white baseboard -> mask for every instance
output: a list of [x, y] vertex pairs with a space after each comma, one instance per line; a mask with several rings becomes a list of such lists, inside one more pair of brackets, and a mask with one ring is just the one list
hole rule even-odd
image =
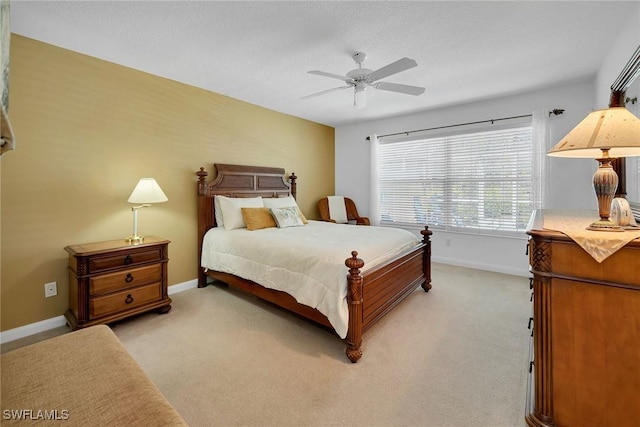
[[473, 262], [469, 262], [452, 258], [433, 256], [432, 254], [432, 262], [453, 265], [461, 267], [471, 268], [480, 270], [512, 275], [523, 277], [530, 277], [529, 271], [520, 269], [481, 263]]
[[2, 344], [52, 329], [66, 325], [66, 318], [62, 315], [48, 319], [5, 331], [0, 333], [0, 342]]
[[[44, 320], [5, 331], [0, 332], [0, 342], [2, 344], [52, 329], [66, 325], [66, 318], [62, 315], [56, 317]], [[173, 285], [168, 287], [168, 294], [171, 295], [190, 289], [197, 287], [198, 279], [194, 279], [179, 284]]]
[[194, 279], [189, 281], [174, 285], [168, 287], [168, 295], [172, 295], [189, 289], [196, 288], [197, 288], [198, 283], [198, 279]]

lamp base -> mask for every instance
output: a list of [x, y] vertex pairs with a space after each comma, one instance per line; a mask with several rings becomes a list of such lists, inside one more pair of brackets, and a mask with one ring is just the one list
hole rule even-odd
[[603, 157], [597, 159], [599, 166], [593, 177], [593, 183], [598, 203], [598, 207], [600, 219], [591, 224], [587, 229], [594, 231], [624, 231], [619, 225], [609, 219], [612, 201], [615, 195], [619, 180], [617, 174], [611, 164], [612, 158], [609, 157], [609, 149], [602, 148]]
[[596, 221], [588, 226], [586, 230], [599, 231], [624, 232], [624, 229], [619, 226], [619, 225], [608, 219], [604, 220], [605, 219], [601, 219]]
[[134, 234], [125, 239], [125, 241], [131, 244], [139, 244], [143, 242], [144, 238], [143, 236], [140, 236], [136, 234]]

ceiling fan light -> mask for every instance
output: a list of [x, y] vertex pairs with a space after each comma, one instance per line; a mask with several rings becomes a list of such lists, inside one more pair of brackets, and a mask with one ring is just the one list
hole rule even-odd
[[364, 87], [360, 88], [356, 87], [356, 89], [354, 95], [354, 105], [357, 110], [362, 109], [366, 107], [366, 92]]

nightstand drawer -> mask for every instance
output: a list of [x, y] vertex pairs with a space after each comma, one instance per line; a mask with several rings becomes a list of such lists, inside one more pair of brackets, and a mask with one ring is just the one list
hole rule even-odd
[[90, 260], [88, 274], [95, 273], [116, 268], [125, 267], [148, 262], [159, 261], [162, 259], [162, 250], [159, 246], [137, 251], [129, 251], [126, 253], [102, 257], [95, 257]]
[[156, 283], [99, 297], [94, 297], [90, 299], [90, 317], [93, 318], [118, 312], [139, 306], [151, 302], [162, 299], [162, 282]]
[[162, 264], [157, 264], [150, 266], [130, 269], [113, 273], [101, 275], [90, 278], [89, 283], [90, 295], [92, 296], [109, 292], [119, 290], [135, 287], [148, 283], [157, 282], [162, 280]]

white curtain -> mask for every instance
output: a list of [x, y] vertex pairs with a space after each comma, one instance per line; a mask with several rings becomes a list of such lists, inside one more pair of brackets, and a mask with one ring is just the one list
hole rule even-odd
[[370, 196], [369, 217], [371, 225], [379, 225], [380, 221], [379, 196], [379, 143], [377, 135], [375, 133], [369, 137], [370, 141]]
[[536, 109], [532, 115], [532, 133], [533, 151], [532, 174], [532, 186], [534, 205], [534, 209], [539, 209], [547, 205], [546, 200], [549, 193], [548, 188], [549, 184], [546, 174], [548, 159], [546, 153], [549, 148], [549, 112], [543, 109]]

